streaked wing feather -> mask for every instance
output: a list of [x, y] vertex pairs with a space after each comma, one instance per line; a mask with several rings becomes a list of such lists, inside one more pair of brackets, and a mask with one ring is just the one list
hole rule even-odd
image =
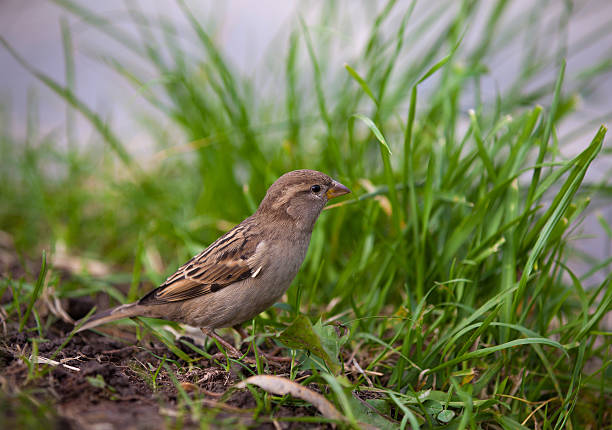
[[140, 303], [165, 303], [185, 300], [215, 292], [231, 284], [248, 278], [256, 270], [263, 265], [266, 243], [260, 240], [260, 235], [252, 231], [251, 226], [243, 222], [218, 239], [207, 248], [182, 266], [160, 286], [142, 299]]

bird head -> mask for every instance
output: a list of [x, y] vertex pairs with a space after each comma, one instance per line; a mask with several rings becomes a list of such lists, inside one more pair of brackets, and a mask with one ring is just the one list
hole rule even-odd
[[268, 190], [258, 209], [258, 213], [265, 213], [281, 219], [292, 220], [299, 229], [312, 231], [314, 224], [327, 202], [331, 199], [351, 192], [347, 187], [323, 173], [313, 170], [294, 170], [284, 174], [273, 183]]

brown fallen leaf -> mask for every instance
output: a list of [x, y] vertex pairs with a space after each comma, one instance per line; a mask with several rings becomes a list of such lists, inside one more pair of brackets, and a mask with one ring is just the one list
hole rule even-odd
[[[243, 389], [248, 384], [255, 385], [270, 393], [278, 395], [284, 395], [288, 394], [308, 402], [315, 406], [324, 417], [351, 425], [350, 421], [341, 413], [335, 408], [333, 404], [322, 395], [299, 384], [293, 381], [283, 377], [271, 375], [254, 375], [236, 384], [235, 388]], [[362, 430], [378, 430], [378, 427], [364, 422], [352, 423]]]
[[317, 408], [324, 417], [335, 420], [346, 422], [346, 418], [335, 408], [333, 404], [320, 394], [313, 391], [297, 383], [286, 378], [270, 375], [254, 375], [236, 384], [236, 388], [246, 388], [247, 384], [255, 385], [268, 392], [279, 395], [284, 395], [289, 394], [297, 398], [307, 401]]

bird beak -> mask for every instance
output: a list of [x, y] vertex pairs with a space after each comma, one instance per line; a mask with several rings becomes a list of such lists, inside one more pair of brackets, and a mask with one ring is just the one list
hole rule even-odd
[[332, 186], [327, 190], [326, 195], [328, 200], [333, 198], [347, 194], [352, 192], [347, 188], [347, 187], [340, 183], [334, 180], [332, 182]]

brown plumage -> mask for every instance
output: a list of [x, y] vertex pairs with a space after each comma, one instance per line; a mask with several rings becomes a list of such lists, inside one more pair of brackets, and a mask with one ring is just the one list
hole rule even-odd
[[[206, 333], [221, 340], [214, 332], [216, 328], [234, 326], [250, 319], [270, 306], [282, 296], [299, 270], [305, 256], [315, 222], [328, 200], [350, 192], [348, 188], [320, 172], [312, 170], [296, 170], [283, 175], [270, 187], [255, 213], [240, 223], [182, 266], [161, 285], [136, 302], [107, 310], [95, 315], [82, 325], [79, 332], [120, 318], [140, 316], [156, 317], [180, 322], [199, 327]], [[228, 348], [234, 348], [222, 342]]]

